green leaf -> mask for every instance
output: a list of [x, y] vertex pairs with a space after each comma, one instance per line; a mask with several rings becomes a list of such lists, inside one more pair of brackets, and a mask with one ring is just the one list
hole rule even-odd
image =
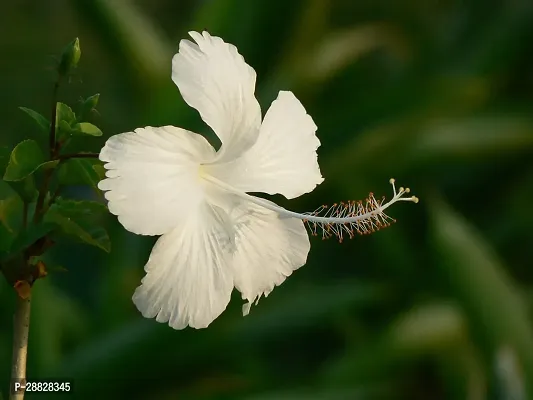
[[52, 160], [44, 163], [39, 166], [38, 169], [44, 169], [42, 170], [52, 169], [56, 167], [59, 164], [60, 160]]
[[103, 204], [99, 202], [86, 200], [79, 200], [65, 199], [60, 197], [56, 200], [54, 205], [61, 211], [62, 215], [70, 218], [77, 219], [88, 218], [88, 221], [93, 221], [97, 217], [103, 214], [107, 213], [107, 207]]
[[56, 106], [56, 125], [59, 125], [60, 121], [65, 121], [71, 126], [75, 124], [76, 122], [76, 117], [74, 113], [70, 107], [64, 103], [58, 102]]
[[107, 252], [110, 252], [110, 242], [109, 237], [105, 229], [95, 225], [95, 215], [106, 211], [105, 205], [96, 202], [88, 201], [80, 201], [57, 199], [56, 203], [52, 205], [45, 215], [44, 221], [48, 223], [52, 223], [58, 226], [64, 234], [74, 237], [81, 241], [93, 246], [95, 246]]
[[83, 121], [87, 120], [96, 109], [99, 99], [100, 95], [99, 93], [89, 97], [82, 101], [78, 115], [78, 120]]
[[32, 140], [25, 140], [17, 145], [11, 153], [9, 162], [4, 175], [4, 180], [9, 181], [18, 181], [22, 180], [33, 173], [41, 166], [45, 164], [46, 160], [44, 155], [36, 141]]
[[54, 225], [45, 223], [41, 223], [36, 225], [30, 224], [26, 229], [22, 230], [13, 242], [10, 251], [11, 254], [15, 254], [21, 252], [26, 249], [39, 240], [44, 237], [54, 229]]
[[92, 167], [93, 169], [97, 174], [99, 178], [99, 180], [102, 180], [106, 178], [106, 170], [102, 164], [93, 164]]
[[74, 113], [70, 107], [64, 103], [58, 102], [56, 106], [56, 135], [59, 140], [63, 140], [72, 134], [72, 128], [76, 123], [76, 117]]
[[69, 74], [72, 70], [76, 68], [78, 63], [81, 56], [81, 50], [79, 42], [79, 38], [75, 38], [70, 44], [66, 46], [62, 54], [60, 62], [58, 66], [58, 72], [61, 76], [65, 76]]
[[59, 140], [62, 142], [72, 134], [72, 128], [67, 121], [63, 120], [58, 122], [59, 123], [56, 129], [58, 141]]
[[19, 107], [19, 109], [26, 113], [28, 115], [36, 122], [40, 129], [43, 133], [48, 133], [50, 129], [50, 123], [47, 118], [44, 117], [44, 116], [37, 112], [31, 109], [24, 107]]
[[11, 187], [21, 198], [21, 199], [27, 203], [30, 203], [36, 199], [38, 193], [35, 184], [34, 176], [30, 175], [20, 181], [15, 181], [7, 182]]
[[73, 133], [80, 133], [86, 135], [98, 137], [98, 136], [102, 136], [102, 131], [96, 126], [90, 123], [86, 122], [76, 124], [73, 128]]
[[69, 159], [61, 165], [58, 175], [59, 183], [62, 185], [83, 185], [85, 184], [91, 186], [97, 194], [102, 194], [101, 193], [97, 186], [101, 178], [90, 161], [85, 159]]
[[0, 252], [7, 252], [10, 248], [22, 225], [22, 213], [23, 207], [22, 202], [19, 197], [6, 182], [0, 180]]

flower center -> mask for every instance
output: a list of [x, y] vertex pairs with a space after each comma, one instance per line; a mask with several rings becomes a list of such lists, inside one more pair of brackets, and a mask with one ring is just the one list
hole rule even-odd
[[204, 164], [199, 164], [198, 169], [198, 174], [199, 178], [201, 178], [205, 179], [209, 177], [209, 175]]

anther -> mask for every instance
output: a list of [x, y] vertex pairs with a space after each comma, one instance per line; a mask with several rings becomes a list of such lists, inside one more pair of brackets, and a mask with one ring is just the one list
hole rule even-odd
[[385, 214], [384, 210], [399, 201], [410, 201], [418, 204], [419, 199], [415, 196], [407, 197], [402, 197], [404, 193], [409, 193], [411, 189], [401, 187], [396, 192], [395, 181], [392, 177], [389, 181], [393, 188], [393, 198], [387, 202], [384, 196], [379, 201], [375, 198], [373, 193], [369, 193], [368, 197], [363, 200], [351, 200], [335, 203], [331, 206], [324, 205], [311, 213], [305, 213], [308, 217], [303, 219], [304, 224], [308, 227], [313, 236], [317, 236], [319, 228], [322, 232], [322, 239], [327, 239], [334, 236], [341, 242], [343, 241], [345, 236], [352, 238], [356, 235], [367, 235], [387, 227], [397, 221]]

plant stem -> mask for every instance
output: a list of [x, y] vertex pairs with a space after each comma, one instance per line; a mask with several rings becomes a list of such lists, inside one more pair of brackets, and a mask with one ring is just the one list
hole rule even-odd
[[[23, 299], [17, 295], [17, 301], [14, 318], [13, 336], [13, 352], [11, 376], [12, 384], [17, 381], [19, 382], [26, 379], [26, 369], [28, 349], [28, 341], [30, 318], [30, 313], [31, 297]], [[14, 394], [10, 394], [10, 400], [22, 400], [24, 397], [24, 392]]]
[[[41, 219], [47, 208], [44, 204], [45, 198], [48, 191], [49, 184], [53, 174], [53, 170], [51, 169], [45, 172], [43, 183], [43, 186], [39, 194], [36, 205], [36, 209], [34, 217], [34, 222], [40, 222]], [[74, 153], [62, 155], [55, 155], [58, 149], [54, 149], [54, 158], [63, 162], [69, 159], [76, 158], [98, 158], [100, 154], [96, 153]], [[54, 201], [57, 196], [57, 192], [52, 198], [49, 205]]]
[[[56, 147], [56, 137], [55, 133], [56, 129], [57, 105], [57, 99], [58, 91], [61, 79], [59, 75], [54, 85], [52, 97], [52, 115], [49, 136], [50, 158], [52, 160], [56, 159], [57, 150]], [[48, 189], [53, 173], [53, 169], [49, 169], [44, 172], [43, 184], [37, 198], [37, 199], [33, 222], [36, 223], [40, 222], [43, 212], [45, 198], [48, 191]]]
[[[11, 373], [12, 385], [16, 382], [26, 381], [26, 373], [30, 317], [31, 295], [22, 298], [18, 292], [14, 317], [13, 336], [13, 352]], [[59, 75], [54, 85], [52, 95], [52, 101], [51, 120], [49, 136], [49, 154], [50, 160], [55, 160], [59, 151], [56, 139], [57, 97], [62, 75]], [[48, 190], [53, 174], [53, 169], [45, 170], [42, 186], [39, 191], [33, 220], [34, 224], [40, 222], [43, 216], [44, 204]], [[15, 400], [22, 400], [24, 397], [24, 391], [17, 393], [11, 392], [15, 387], [11, 387], [10, 399]], [[24, 201], [23, 218], [23, 225], [27, 227], [28, 211], [28, 203]], [[32, 256], [25, 253], [24, 258]], [[24, 260], [27, 264], [28, 259]]]
[[[31, 295], [24, 299], [17, 295], [17, 300], [14, 317], [13, 338], [13, 351], [11, 375], [12, 383], [26, 381], [26, 371], [30, 317]], [[52, 114], [49, 137], [49, 142], [50, 160], [55, 159], [57, 154], [55, 129], [56, 131], [57, 99], [58, 91], [61, 78], [60, 75], [54, 85], [52, 97]], [[35, 223], [40, 222], [47, 192], [54, 171], [50, 169], [45, 171], [42, 187], [39, 192], [36, 204], [35, 213], [33, 219]], [[24, 391], [21, 392], [10, 394], [10, 399], [15, 400], [24, 399]], [[24, 201], [23, 218], [23, 225], [27, 225], [28, 204]]]
[[34, 223], [37, 223], [41, 221], [43, 215], [44, 203], [45, 199], [53, 172], [54, 170], [50, 169], [45, 171], [43, 181], [43, 185], [40, 191], [37, 199], [35, 212], [33, 220]]
[[68, 154], [60, 155], [56, 158], [62, 161], [63, 161], [74, 158], [98, 158], [100, 154], [96, 153], [70, 153], [72, 154]]

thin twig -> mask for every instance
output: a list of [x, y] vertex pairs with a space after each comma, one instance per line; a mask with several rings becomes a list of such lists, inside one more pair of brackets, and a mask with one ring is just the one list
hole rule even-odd
[[[59, 75], [54, 85], [52, 97], [52, 115], [49, 136], [50, 158], [52, 160], [56, 159], [57, 150], [56, 147], [56, 134], [57, 98], [59, 86], [61, 79]], [[35, 223], [40, 222], [43, 212], [44, 204], [49, 185], [53, 174], [53, 169], [47, 169], [44, 173], [43, 184], [37, 198], [36, 206], [33, 221]]]
[[72, 154], [68, 154], [60, 155], [56, 158], [62, 161], [63, 161], [74, 158], [98, 158], [100, 154], [96, 153], [70, 153]]
[[[13, 400], [22, 400], [24, 397], [24, 390], [20, 391], [16, 393], [13, 391], [15, 382], [22, 383], [26, 383], [26, 371], [27, 361], [31, 298], [29, 293], [24, 299], [18, 292], [14, 318], [13, 337], [13, 353], [11, 374], [12, 382], [10, 397]], [[51, 120], [49, 136], [49, 145], [50, 159], [55, 161], [59, 149], [57, 148], [56, 135], [57, 97], [61, 78], [60, 74], [54, 85], [52, 97], [52, 105]], [[33, 221], [37, 224], [42, 218], [46, 196], [53, 174], [53, 169], [47, 169], [44, 173], [43, 183], [38, 195]], [[23, 221], [25, 227], [27, 224], [28, 205], [25, 201]]]
[[[13, 359], [12, 357], [11, 384], [11, 391], [13, 389], [15, 382], [25, 383], [26, 375], [26, 369], [28, 349], [28, 340], [30, 319], [31, 297], [24, 299], [17, 295], [17, 301], [14, 318]], [[21, 391], [17, 393], [10, 392], [10, 400], [22, 400], [24, 397], [24, 391]]]
[[49, 185], [53, 174], [53, 169], [47, 169], [44, 173], [43, 181], [43, 185], [39, 193], [36, 204], [35, 212], [33, 220], [34, 223], [37, 223], [41, 221], [43, 214], [44, 204]]

